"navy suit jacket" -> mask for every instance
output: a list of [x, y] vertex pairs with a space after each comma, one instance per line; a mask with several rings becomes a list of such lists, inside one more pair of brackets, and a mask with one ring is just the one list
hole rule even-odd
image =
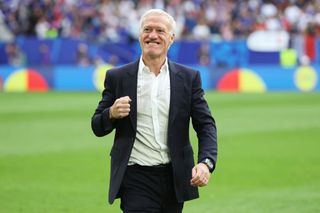
[[[192, 169], [194, 165], [194, 155], [189, 136], [189, 126], [191, 117], [193, 127], [197, 134], [198, 140], [198, 163], [206, 158], [210, 158], [215, 164], [217, 157], [217, 141], [216, 126], [204, 96], [204, 92], [201, 86], [201, 81], [199, 72], [173, 62], [168, 61], [170, 76], [171, 92], [168, 125], [168, 134], [167, 141], [170, 153], [173, 171], [173, 177], [176, 196], [179, 202], [194, 199], [199, 197], [198, 188], [190, 185], [192, 173]], [[91, 124], [94, 134], [100, 137], [110, 133], [114, 129], [116, 130], [115, 134], [114, 143], [110, 153], [111, 159], [111, 169], [109, 191], [109, 203], [113, 203], [115, 198], [119, 198], [119, 191], [135, 139], [137, 120], [137, 77], [139, 60], [120, 67], [112, 69], [107, 72], [104, 84], [105, 88], [102, 94], [102, 99], [99, 103], [92, 118]], [[113, 120], [109, 120], [109, 110], [116, 99], [124, 96], [128, 96], [132, 99], [129, 116], [121, 119]]]

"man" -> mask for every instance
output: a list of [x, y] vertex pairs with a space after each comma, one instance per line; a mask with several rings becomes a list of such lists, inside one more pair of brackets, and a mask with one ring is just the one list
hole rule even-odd
[[[167, 57], [167, 52], [174, 39], [175, 21], [170, 15], [159, 9], [148, 10], [140, 19], [140, 35], [139, 40], [142, 51], [141, 58], [134, 62], [108, 71], [104, 84], [105, 88], [102, 94], [102, 98], [92, 118], [92, 128], [95, 136], [103, 136], [116, 129], [114, 142], [111, 152], [111, 169], [109, 195], [109, 203], [113, 203], [115, 198], [121, 198], [121, 208], [125, 213], [134, 212], [182, 212], [184, 201], [194, 199], [199, 196], [197, 187], [207, 185], [212, 171], [214, 170], [217, 156], [216, 127], [204, 97], [199, 72], [170, 61]], [[194, 165], [193, 151], [189, 138], [189, 125], [190, 117], [198, 138], [198, 164]]]

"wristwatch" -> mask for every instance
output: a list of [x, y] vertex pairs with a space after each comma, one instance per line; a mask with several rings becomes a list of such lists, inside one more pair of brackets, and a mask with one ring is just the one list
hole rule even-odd
[[203, 163], [208, 167], [210, 171], [212, 171], [214, 167], [213, 163], [212, 162], [209, 158], [205, 158], [202, 162]]

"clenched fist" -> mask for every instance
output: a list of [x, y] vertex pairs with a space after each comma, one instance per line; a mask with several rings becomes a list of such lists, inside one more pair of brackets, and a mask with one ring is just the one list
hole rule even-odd
[[115, 100], [114, 104], [110, 107], [109, 116], [110, 119], [120, 119], [125, 117], [129, 115], [130, 109], [130, 104], [131, 100], [129, 96], [125, 96]]
[[203, 163], [198, 163], [200, 164], [195, 165], [193, 169], [192, 170], [192, 178], [190, 182], [192, 186], [201, 186], [199, 187], [206, 186], [208, 183], [210, 178], [210, 174], [211, 175], [207, 166]]

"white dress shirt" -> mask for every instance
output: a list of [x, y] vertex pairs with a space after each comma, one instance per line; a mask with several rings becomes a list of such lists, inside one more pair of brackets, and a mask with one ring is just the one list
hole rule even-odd
[[168, 118], [169, 114], [170, 94], [170, 81], [168, 64], [167, 59], [162, 67], [161, 66], [160, 72], [157, 76], [144, 64], [142, 58], [140, 58], [137, 86], [137, 127], [136, 136], [128, 165], [136, 164], [148, 166], [163, 164], [170, 162], [169, 152], [167, 144]]

